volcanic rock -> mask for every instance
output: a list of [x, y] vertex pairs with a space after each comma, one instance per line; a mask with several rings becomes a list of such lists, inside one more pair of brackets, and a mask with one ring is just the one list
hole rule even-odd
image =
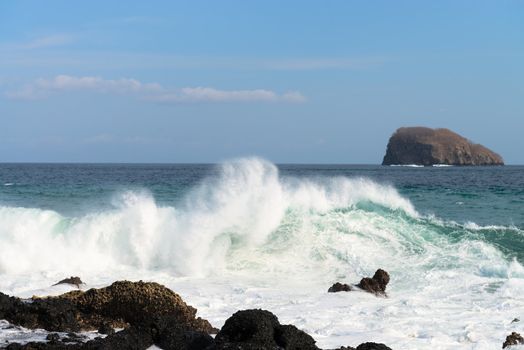
[[385, 271], [381, 269], [378, 269], [372, 278], [363, 278], [357, 286], [362, 289], [368, 292], [378, 295], [386, 295], [385, 291], [390, 279], [389, 274]]
[[382, 165], [408, 165], [412, 164], [429, 166], [435, 164], [458, 165], [503, 165], [504, 161], [500, 155], [479, 144], [475, 144], [463, 137], [448, 129], [434, 129], [423, 127], [404, 127], [396, 130], [389, 140], [387, 147], [386, 153], [383, 159]]
[[64, 294], [58, 297], [72, 302], [82, 313], [99, 315], [109, 321], [121, 321], [131, 324], [138, 324], [156, 317], [164, 315], [176, 315], [179, 321], [193, 329], [208, 332], [213, 332], [217, 330], [211, 326], [208, 321], [195, 317], [197, 310], [184, 302], [180, 296], [169, 289], [157, 283], [151, 282], [140, 282], [118, 281], [107, 287], [99, 289], [91, 289], [85, 292], [75, 291]]
[[344, 346], [334, 350], [393, 350], [384, 344], [380, 343], [367, 342], [359, 345], [355, 348], [351, 347], [346, 347]]
[[384, 344], [380, 343], [366, 342], [357, 346], [356, 350], [393, 350]]
[[[47, 337], [48, 342], [31, 342], [23, 345], [15, 343], [7, 344], [7, 350], [145, 350], [154, 344], [165, 350], [319, 350], [311, 336], [291, 325], [281, 325], [275, 315], [266, 310], [250, 310], [238, 311], [229, 318], [214, 340], [208, 333], [217, 331], [205, 320], [195, 317], [196, 309], [189, 306], [174, 292], [156, 283], [134, 282], [114, 282], [110, 287], [85, 291], [74, 291], [56, 297], [42, 298], [34, 298], [29, 302], [0, 293], [0, 318], [4, 318], [12, 323], [32, 328], [43, 328], [62, 332], [99, 329], [100, 333], [109, 333], [105, 338], [99, 337], [89, 341], [82, 334], [68, 333], [64, 338], [56, 333], [50, 333]], [[377, 283], [387, 284], [389, 277], [384, 271], [379, 270], [372, 279]], [[357, 350], [388, 350], [388, 347], [370, 347], [372, 343], [360, 344]], [[115, 333], [113, 329], [117, 325], [126, 329]], [[349, 347], [343, 347], [344, 350], [355, 350]]]
[[351, 286], [347, 284], [344, 284], [337, 282], [331, 286], [328, 290], [328, 292], [332, 293], [344, 291], [347, 292], [352, 290], [352, 288]]
[[519, 333], [513, 332], [511, 334], [507, 336], [505, 342], [504, 342], [502, 347], [503, 349], [509, 346], [515, 345], [524, 344], [524, 339]]
[[77, 286], [78, 289], [82, 283], [83, 284], [84, 284], [80, 278], [80, 277], [71, 276], [70, 278], [67, 278], [60, 281], [53, 285], [65, 284], [69, 284]]
[[57, 342], [61, 339], [60, 338], [59, 334], [55, 333], [50, 333], [46, 336], [46, 340], [48, 340], [50, 342]]
[[114, 328], [109, 324], [107, 323], [105, 323], [101, 325], [98, 330], [98, 333], [108, 335], [114, 334], [115, 332]]
[[227, 320], [215, 339], [217, 350], [234, 349], [275, 349], [282, 348], [292, 350], [318, 350], [315, 344], [315, 340], [311, 336], [291, 325], [281, 325], [275, 315], [268, 311], [256, 309], [239, 311], [234, 314]]
[[56, 297], [40, 298], [33, 298], [30, 303], [0, 293], [0, 318], [5, 319], [12, 323], [29, 328], [41, 328], [51, 331], [65, 331], [96, 330], [103, 326], [109, 326], [113, 328], [123, 328], [129, 325], [136, 325], [149, 322], [155, 318], [168, 315], [176, 317], [177, 322], [188, 329], [210, 333], [218, 331], [205, 320], [196, 317], [196, 309], [186, 304], [178, 294], [159, 284], [152, 282], [138, 282], [118, 281], [107, 287], [99, 289], [91, 289], [85, 292], [81, 291], [73, 291]]

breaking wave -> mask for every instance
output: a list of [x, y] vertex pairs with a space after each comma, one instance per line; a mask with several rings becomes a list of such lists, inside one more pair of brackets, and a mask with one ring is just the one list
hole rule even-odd
[[425, 272], [418, 275], [423, 280], [428, 272], [458, 270], [481, 276], [522, 276], [524, 270], [519, 263], [508, 258], [493, 245], [467, 234], [479, 229], [471, 223], [463, 226], [420, 216], [411, 203], [392, 187], [363, 178], [338, 178], [306, 179], [280, 176], [276, 166], [257, 157], [228, 162], [220, 165], [219, 176], [207, 178], [194, 188], [175, 206], [159, 206], [147, 190], [125, 192], [115, 195], [112, 209], [76, 217], [65, 217], [54, 211], [32, 208], [0, 207], [0, 273], [13, 274], [41, 271], [57, 271], [64, 273], [100, 272], [123, 267], [164, 271], [177, 276], [202, 276], [221, 273], [279, 274], [329, 280], [366, 274], [381, 266], [396, 273], [398, 286], [413, 284], [413, 276], [407, 278], [406, 265]]

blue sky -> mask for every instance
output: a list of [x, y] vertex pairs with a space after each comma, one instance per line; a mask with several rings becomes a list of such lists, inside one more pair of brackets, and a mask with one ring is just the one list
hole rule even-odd
[[303, 163], [380, 163], [390, 134], [399, 126], [447, 127], [500, 153], [509, 164], [524, 164], [524, 1], [198, 1], [43, 1], [5, 0], [0, 3], [0, 161], [75, 162], [215, 162], [234, 157], [257, 155], [278, 162]]

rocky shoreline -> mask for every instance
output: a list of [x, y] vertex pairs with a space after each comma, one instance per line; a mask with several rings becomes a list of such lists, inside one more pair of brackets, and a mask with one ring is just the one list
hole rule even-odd
[[[220, 330], [215, 328], [206, 320], [196, 316], [196, 309], [186, 304], [179, 295], [158, 283], [119, 281], [105, 288], [69, 292], [55, 297], [33, 298], [25, 300], [0, 293], [0, 319], [5, 319], [13, 325], [34, 329], [44, 329], [50, 332], [47, 337], [47, 342], [39, 342], [0, 344], [0, 348], [11, 350], [54, 349], [114, 349], [143, 350], [155, 345], [164, 350], [222, 350], [317, 349], [314, 338], [292, 325], [282, 325], [274, 314], [268, 311], [258, 309], [238, 311], [229, 318]], [[356, 350], [386, 350], [391, 349], [384, 344], [370, 343], [357, 345]], [[97, 331], [99, 336], [87, 342], [80, 332]], [[350, 350], [356, 348], [343, 346], [340, 350]], [[81, 282], [78, 278], [73, 284], [78, 286]], [[66, 332], [65, 336], [56, 332]]]
[[[140, 282], [118, 281], [107, 287], [82, 291], [71, 291], [58, 296], [40, 298], [22, 299], [0, 293], [0, 320], [6, 320], [14, 327], [23, 327], [31, 329], [45, 329], [48, 333], [45, 342], [11, 343], [0, 344], [0, 348], [11, 350], [66, 350], [70, 349], [101, 350], [145, 350], [154, 345], [164, 350], [320, 350], [311, 336], [292, 325], [281, 324], [276, 316], [269, 311], [258, 309], [242, 310], [235, 313], [227, 320], [221, 329], [215, 328], [206, 320], [196, 316], [197, 310], [184, 302], [180, 296], [166, 287], [154, 282]], [[389, 280], [389, 275], [385, 270], [378, 269], [372, 278], [364, 278], [357, 284], [351, 286], [346, 284], [336, 283], [327, 292], [353, 291], [355, 287], [380, 297], [387, 297], [385, 290]], [[387, 345], [379, 343], [367, 342], [354, 347], [347, 346], [332, 350], [392, 350]], [[512, 332], [503, 343], [503, 348], [514, 345], [524, 344], [524, 339], [518, 333]], [[71, 278], [59, 282], [78, 286], [82, 283], [80, 278]], [[95, 331], [96, 337], [90, 340], [82, 332]]]

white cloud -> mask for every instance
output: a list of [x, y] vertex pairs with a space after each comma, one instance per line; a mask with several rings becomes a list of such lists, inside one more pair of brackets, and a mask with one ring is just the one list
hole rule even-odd
[[160, 85], [155, 83], [149, 83], [145, 84], [135, 79], [124, 78], [116, 80], [105, 79], [98, 77], [77, 77], [65, 75], [59, 75], [52, 79], [39, 79], [17, 91], [13, 91], [6, 94], [8, 98], [19, 99], [37, 99], [49, 96], [50, 94], [62, 91], [87, 90], [103, 93], [118, 93], [122, 94], [131, 93], [161, 91], [162, 89]]
[[160, 84], [150, 83], [145, 84], [135, 79], [124, 78], [116, 80], [103, 79], [99, 77], [77, 77], [65, 75], [60, 75], [51, 80], [41, 79], [36, 80], [35, 86], [45, 89], [56, 90], [66, 90], [83, 89], [94, 90], [102, 92], [116, 92], [120, 93], [144, 91], [154, 91], [161, 90]]
[[149, 97], [150, 100], [162, 102], [253, 102], [257, 101], [262, 102], [276, 102], [280, 101], [291, 102], [305, 102], [305, 97], [298, 92], [291, 92], [280, 95], [273, 91], [261, 89], [249, 90], [222, 90], [206, 87], [181, 88], [180, 91], [167, 93]]
[[88, 76], [84, 77], [78, 77], [66, 75], [59, 75], [52, 79], [38, 79], [18, 90], [7, 92], [6, 97], [13, 99], [38, 99], [47, 97], [58, 92], [75, 91], [90, 91], [108, 94], [133, 94], [149, 101], [181, 103], [188, 102], [287, 102], [298, 103], [303, 102], [307, 99], [298, 91], [287, 92], [283, 94], [279, 94], [273, 91], [264, 89], [242, 90], [224, 90], [208, 87], [189, 87], [173, 90], [169, 90], [156, 83], [143, 83], [135, 79], [125, 78], [114, 80]]

